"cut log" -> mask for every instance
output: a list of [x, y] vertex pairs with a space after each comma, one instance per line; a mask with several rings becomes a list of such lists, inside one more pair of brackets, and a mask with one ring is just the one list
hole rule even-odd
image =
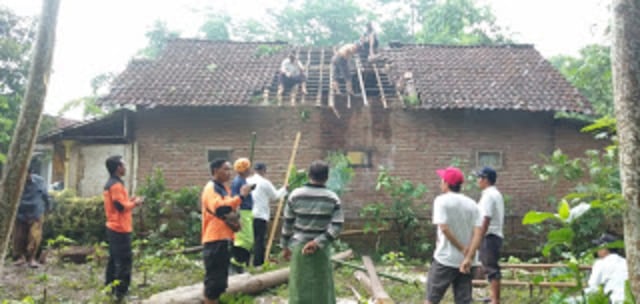
[[[287, 282], [289, 274], [289, 267], [255, 275], [246, 274], [236, 275], [229, 277], [226, 293], [235, 293], [254, 294]], [[141, 303], [153, 304], [186, 303], [200, 304], [203, 300], [203, 283], [199, 283], [188, 286], [185, 286], [155, 294]], [[352, 257], [353, 253], [350, 249], [349, 250], [333, 255], [332, 260], [344, 260]]]
[[362, 258], [364, 265], [367, 270], [368, 276], [371, 282], [371, 287], [374, 303], [379, 304], [390, 304], [395, 303], [389, 296], [384, 289], [383, 285], [382, 285], [375, 269], [375, 267], [370, 257], [368, 256], [363, 256]]
[[[418, 282], [416, 281], [412, 282], [403, 278], [385, 273], [381, 272], [377, 272], [378, 276], [383, 277], [389, 279], [407, 284], [418, 284]], [[366, 272], [367, 270], [366, 268], [355, 264], [339, 260], [334, 260], [334, 262], [340, 265], [345, 266]]]
[[95, 250], [93, 247], [79, 246], [70, 246], [61, 250], [59, 256], [60, 260], [65, 261], [70, 261], [77, 264], [81, 264], [86, 263], [90, 255], [94, 254]]
[[367, 291], [372, 297], [373, 295], [371, 284], [371, 280], [370, 279], [365, 272], [359, 270], [354, 272], [355, 277]]

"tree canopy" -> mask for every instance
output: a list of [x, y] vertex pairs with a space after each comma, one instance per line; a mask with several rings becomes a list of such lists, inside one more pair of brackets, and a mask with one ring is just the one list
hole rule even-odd
[[25, 17], [18, 16], [6, 7], [0, 6], [0, 114], [0, 157], [0, 164], [4, 163], [6, 154], [20, 109], [20, 105], [22, 100], [28, 75], [30, 49], [35, 38], [35, 24], [33, 19]]

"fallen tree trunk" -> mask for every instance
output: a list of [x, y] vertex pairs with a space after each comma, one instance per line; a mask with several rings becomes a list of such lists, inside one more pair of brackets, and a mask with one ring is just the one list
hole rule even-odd
[[[237, 293], [254, 294], [259, 292], [279, 285], [287, 282], [289, 274], [289, 267], [255, 275], [244, 274], [231, 276], [228, 282], [228, 287], [225, 293]], [[203, 283], [198, 283], [189, 286], [185, 286], [155, 294], [148, 299], [141, 303], [154, 304], [187, 303], [201, 304], [203, 300]], [[353, 254], [352, 250], [349, 250], [336, 254], [332, 257], [332, 261], [349, 259]]]
[[375, 304], [393, 304], [394, 302], [385, 290], [378, 276], [373, 263], [369, 256], [363, 256], [362, 258], [364, 265], [367, 270], [368, 276], [370, 280], [372, 294]]
[[[407, 284], [418, 284], [418, 282], [413, 282], [403, 278], [389, 274], [382, 272], [377, 272], [378, 276], [383, 277], [389, 279]], [[334, 260], [334, 262], [340, 265], [345, 266], [366, 272], [367, 270], [366, 268], [355, 264], [339, 260]]]
[[367, 291], [371, 297], [373, 294], [370, 278], [369, 278], [365, 272], [359, 270], [354, 272], [355, 277]]

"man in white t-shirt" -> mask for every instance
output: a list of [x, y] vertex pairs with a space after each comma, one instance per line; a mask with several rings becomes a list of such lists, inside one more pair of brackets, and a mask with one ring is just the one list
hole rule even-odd
[[482, 195], [478, 204], [482, 220], [482, 230], [483, 240], [480, 249], [480, 259], [485, 273], [490, 284], [491, 296], [491, 304], [500, 304], [500, 285], [501, 273], [499, 264], [500, 254], [500, 250], [502, 246], [504, 237], [503, 233], [504, 215], [504, 201], [502, 195], [495, 186], [497, 179], [497, 173], [492, 167], [485, 167], [474, 174], [478, 177], [477, 184], [482, 191]]
[[439, 304], [449, 286], [453, 284], [454, 300], [456, 304], [467, 304], [472, 302], [472, 266], [478, 264], [474, 261], [476, 252], [480, 244], [482, 236], [481, 231], [482, 221], [476, 203], [470, 198], [460, 193], [461, 187], [464, 181], [464, 176], [458, 168], [451, 167], [444, 169], [436, 170], [441, 179], [440, 188], [443, 194], [439, 195], [434, 201], [432, 222], [437, 226], [438, 239], [432, 262], [428, 274], [425, 304]]
[[609, 295], [611, 303], [616, 304], [620, 304], [624, 303], [625, 297], [625, 286], [628, 279], [628, 271], [626, 259], [618, 254], [619, 249], [606, 247], [619, 239], [611, 234], [605, 233], [598, 239], [592, 242], [599, 247], [597, 254], [598, 258], [593, 265], [591, 273], [585, 293], [590, 294], [598, 291], [599, 287], [602, 286], [604, 293]]
[[268, 222], [270, 218], [270, 203], [287, 195], [287, 188], [283, 187], [277, 190], [269, 180], [265, 178], [267, 171], [267, 166], [263, 163], [256, 163], [254, 167], [254, 174], [246, 180], [248, 184], [255, 185], [255, 189], [251, 193], [253, 201], [253, 205], [252, 209], [253, 215], [254, 251], [254, 257], [253, 264], [256, 268], [264, 263], [265, 251], [265, 239]]
[[282, 61], [280, 69], [279, 78], [278, 97], [281, 97], [284, 91], [289, 89], [298, 84], [302, 85], [301, 86], [302, 94], [307, 94], [306, 85], [306, 77], [304, 68], [301, 62], [299, 61], [294, 53], [291, 53]]

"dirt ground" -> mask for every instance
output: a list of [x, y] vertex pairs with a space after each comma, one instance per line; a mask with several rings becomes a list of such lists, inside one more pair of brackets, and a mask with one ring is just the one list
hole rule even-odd
[[[103, 290], [104, 266], [98, 263], [76, 264], [52, 262], [38, 269], [31, 269], [23, 266], [19, 267], [7, 264], [4, 275], [0, 278], [0, 301], [18, 301], [31, 296], [37, 303], [109, 303], [108, 298]], [[161, 291], [200, 282], [203, 275], [202, 268], [198, 261], [194, 259], [193, 264], [178, 268], [165, 269], [147, 277], [147, 284], [143, 286], [144, 274], [134, 270], [133, 281], [130, 291], [133, 298], [129, 303], [135, 303], [152, 295]], [[397, 303], [422, 303], [424, 296], [424, 272], [415, 268], [395, 272], [399, 275], [422, 282], [417, 284], [405, 284], [383, 279], [384, 288]], [[366, 298], [367, 292], [354, 278], [352, 268], [338, 267], [335, 272], [336, 290], [340, 304], [358, 304], [353, 289]], [[286, 303], [287, 293], [286, 284], [252, 297], [244, 295], [233, 298], [226, 303], [256, 303], [265, 304]], [[516, 288], [514, 289], [503, 289], [503, 302], [524, 304], [533, 303], [545, 303], [545, 293], [537, 290], [531, 298], [527, 289]], [[487, 296], [486, 289], [474, 289], [474, 298], [481, 299]], [[444, 303], [452, 303], [450, 291]], [[386, 272], [394, 272], [390, 269], [385, 269]]]

